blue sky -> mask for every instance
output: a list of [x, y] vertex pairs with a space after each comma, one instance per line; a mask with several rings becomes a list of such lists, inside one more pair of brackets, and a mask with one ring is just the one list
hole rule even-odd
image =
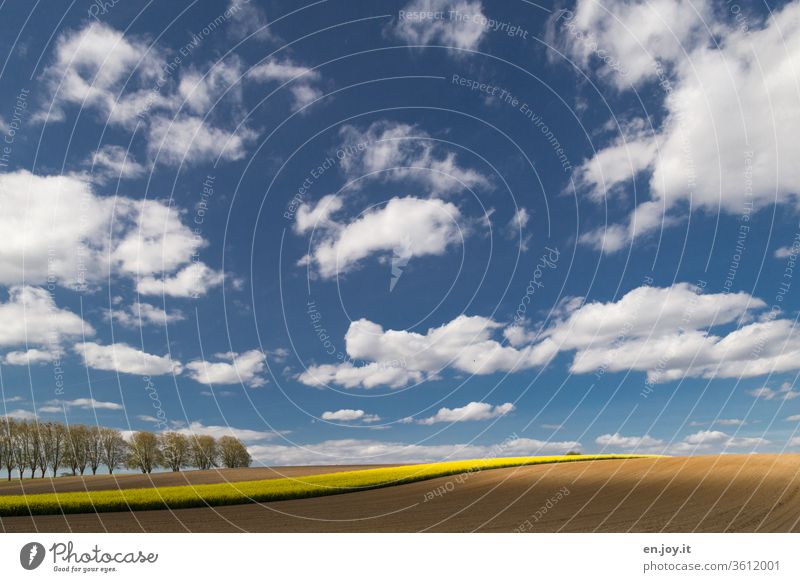
[[795, 450], [800, 416], [798, 302], [793, 275], [800, 242], [798, 187], [800, 4], [664, 0], [657, 3], [583, 0], [565, 4], [431, 0], [369, 3], [326, 1], [308, 4], [253, 2], [144, 3], [6, 4], [2, 9], [0, 197], [0, 367], [6, 415], [104, 424], [127, 430], [178, 430], [241, 435], [258, 461], [271, 464], [403, 461], [560, 452], [663, 452], [679, 454]]

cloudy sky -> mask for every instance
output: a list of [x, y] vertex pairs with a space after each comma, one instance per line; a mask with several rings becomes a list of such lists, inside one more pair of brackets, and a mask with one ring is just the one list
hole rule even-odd
[[383, 462], [567, 452], [663, 452], [673, 454], [798, 450], [800, 337], [795, 269], [800, 247], [800, 2], [689, 0], [579, 0], [554, 5], [517, 0], [412, 0], [365, 3], [325, 0], [304, 6], [282, 1], [5, 3], [0, 10], [0, 134], [0, 380], [6, 415], [115, 426], [123, 430], [178, 430], [240, 436], [261, 463]]

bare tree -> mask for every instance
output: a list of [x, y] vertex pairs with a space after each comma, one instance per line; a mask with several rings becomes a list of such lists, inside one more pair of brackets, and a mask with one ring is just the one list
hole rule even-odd
[[114, 470], [121, 465], [125, 457], [127, 450], [127, 444], [119, 430], [104, 427], [100, 429], [101, 436], [102, 454], [103, 463], [109, 468], [109, 474], [113, 474]]
[[150, 473], [161, 464], [161, 457], [158, 443], [158, 439], [154, 433], [145, 431], [141, 431], [134, 433], [129, 446], [129, 452], [127, 462], [128, 468], [138, 469], [145, 473]]
[[15, 448], [13, 434], [15, 427], [15, 423], [13, 419], [6, 417], [0, 418], [0, 467], [7, 467], [8, 479], [10, 482], [12, 470], [15, 466]]
[[87, 461], [93, 475], [96, 475], [98, 469], [101, 464], [103, 464], [103, 449], [102, 428], [97, 426], [93, 426], [88, 429], [86, 448]]
[[170, 468], [175, 472], [180, 471], [181, 468], [187, 465], [189, 459], [190, 445], [189, 440], [185, 435], [175, 432], [167, 432], [159, 435], [158, 440], [162, 460], [164, 465]]
[[65, 456], [65, 461], [71, 470], [73, 475], [76, 475], [79, 471], [82, 476], [88, 463], [88, 454], [87, 450], [89, 429], [84, 425], [72, 425], [67, 428], [67, 444]]
[[[27, 437], [29, 444], [28, 452], [29, 456], [27, 463], [31, 471], [31, 478], [34, 478], [36, 469], [42, 464], [43, 458], [43, 440], [41, 437], [39, 420], [32, 420], [28, 425]], [[42, 472], [42, 477], [45, 475]]]
[[15, 454], [15, 465], [18, 471], [20, 481], [24, 477], [23, 473], [28, 466], [28, 460], [30, 456], [30, 441], [29, 437], [30, 429], [29, 424], [23, 420], [16, 423], [16, 429], [13, 434], [13, 439]]
[[222, 465], [228, 468], [249, 467], [252, 462], [252, 458], [243, 442], [235, 437], [229, 436], [224, 436], [219, 439], [218, 443], [219, 459]]
[[191, 454], [192, 464], [200, 469], [208, 469], [217, 466], [218, 452], [216, 440], [212, 437], [208, 435], [194, 435], [191, 439]]
[[42, 446], [44, 454], [45, 467], [49, 465], [53, 477], [57, 476], [59, 467], [62, 465], [66, 446], [66, 427], [60, 423], [50, 421], [41, 425], [40, 430], [43, 441]]

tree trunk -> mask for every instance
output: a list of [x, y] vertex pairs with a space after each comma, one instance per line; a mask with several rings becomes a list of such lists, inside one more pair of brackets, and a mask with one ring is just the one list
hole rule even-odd
[[92, 475], [96, 475], [97, 469], [97, 467], [92, 467]]

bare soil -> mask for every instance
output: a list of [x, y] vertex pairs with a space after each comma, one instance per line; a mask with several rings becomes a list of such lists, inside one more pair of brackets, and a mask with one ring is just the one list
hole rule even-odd
[[3, 518], [0, 523], [4, 531], [79, 532], [231, 532], [240, 531], [263, 532], [509, 532], [513, 531], [562, 532], [781, 532], [800, 531], [800, 454], [775, 455], [731, 455], [595, 461], [498, 469], [355, 493], [300, 500], [210, 508], [56, 516]]

